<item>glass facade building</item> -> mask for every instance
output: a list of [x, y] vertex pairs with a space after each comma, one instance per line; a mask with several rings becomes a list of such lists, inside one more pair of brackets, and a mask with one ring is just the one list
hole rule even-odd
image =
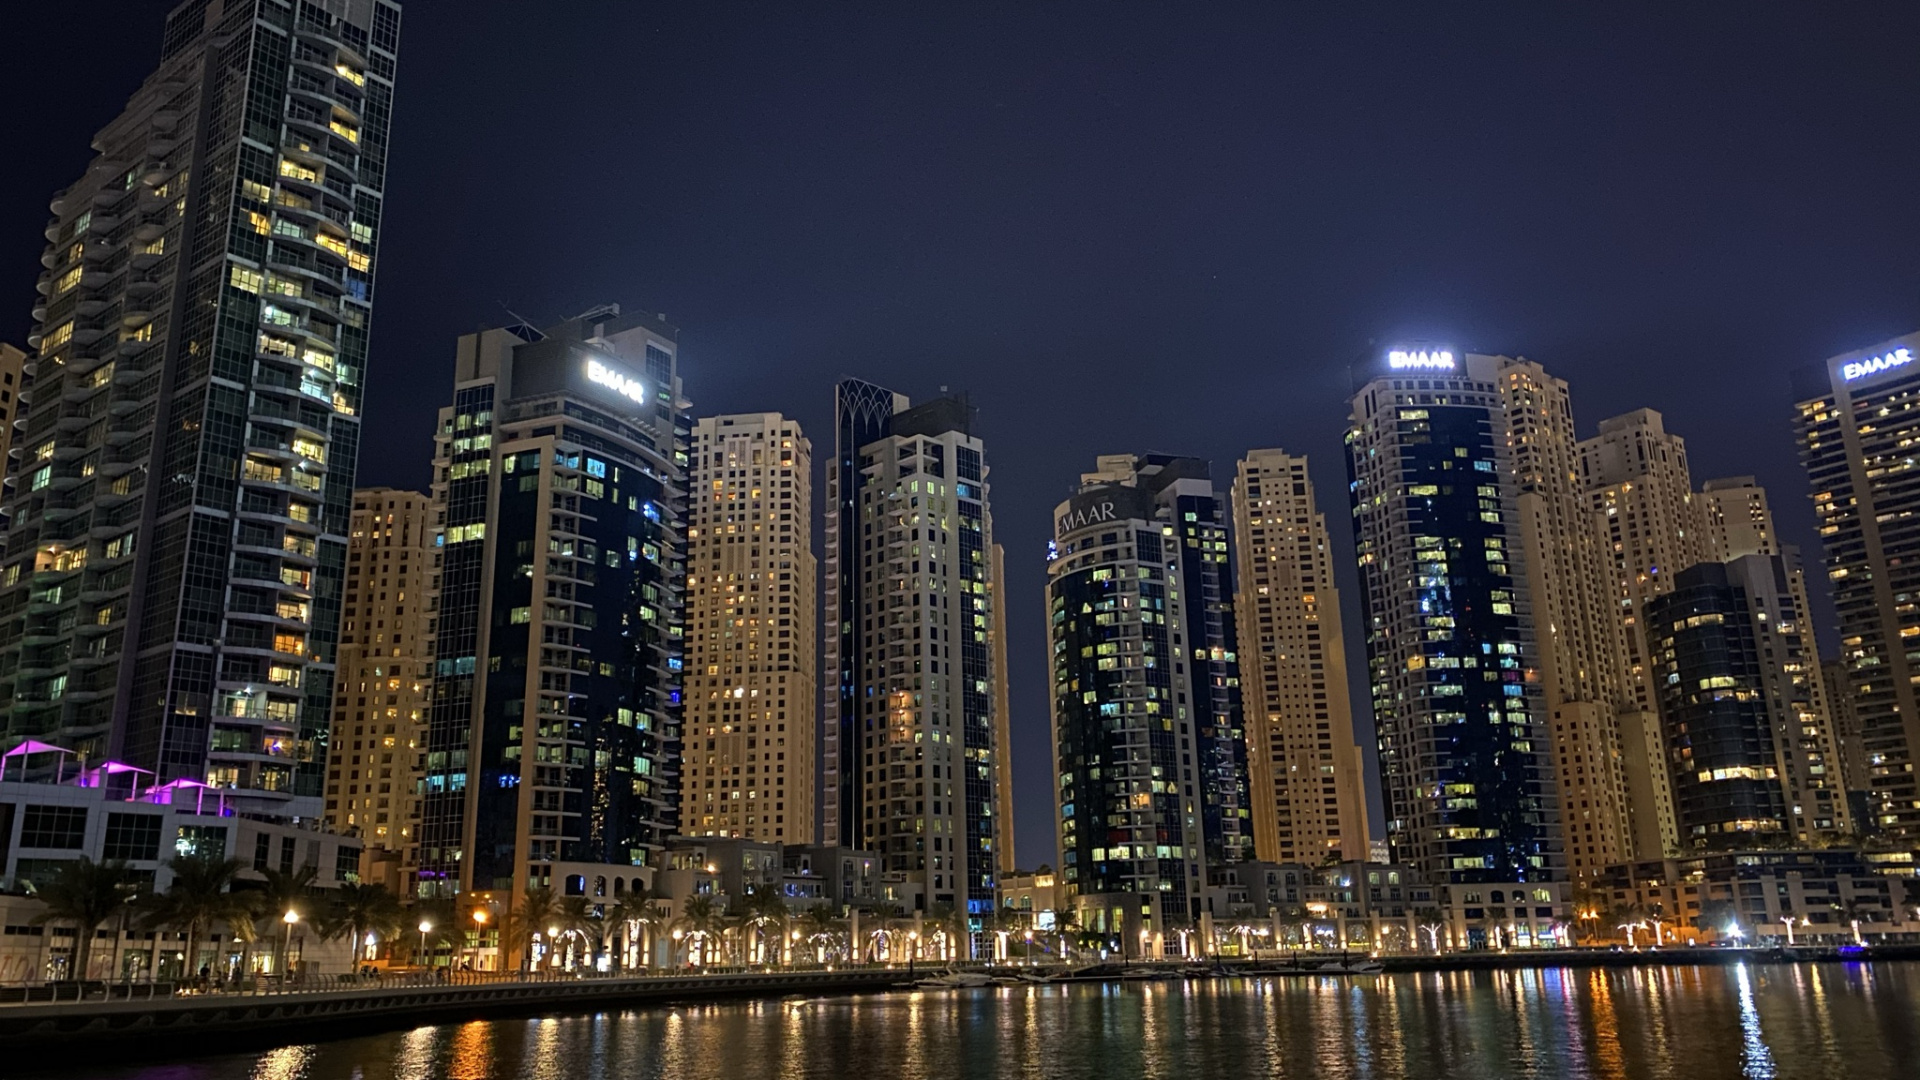
[[1189, 618], [1187, 563], [1207, 553], [1182, 545], [1179, 499], [1134, 470], [1135, 458], [1102, 457], [1098, 471], [1084, 475], [1079, 493], [1057, 507], [1047, 575], [1059, 874], [1083, 927], [1118, 940], [1130, 955], [1196, 923], [1208, 860], [1203, 771], [1208, 759], [1197, 716], [1207, 711], [1206, 672]]
[[1646, 618], [1681, 842], [1689, 848], [1742, 848], [1783, 838], [1803, 845], [1839, 841], [1851, 832], [1840, 758], [1797, 569], [1784, 556], [1755, 554], [1722, 563], [1702, 563], [1675, 575], [1672, 591], [1647, 603]]
[[287, 812], [318, 814], [323, 783], [346, 544], [353, 492], [401, 8], [389, 0], [189, 0], [166, 18], [159, 68], [97, 138], [88, 172], [53, 200], [39, 289], [0, 585], [0, 721], [6, 736], [55, 740], [94, 758], [113, 756], [171, 779], [206, 781]]
[[1368, 663], [1390, 840], [1396, 860], [1411, 863], [1443, 892], [1446, 885], [1533, 885], [1562, 879], [1558, 809], [1524, 566], [1519, 564], [1521, 537], [1497, 358], [1425, 350], [1383, 356], [1354, 397], [1347, 441], [1357, 558], [1366, 616]]
[[545, 887], [571, 894], [645, 883], [678, 824], [678, 770], [683, 691], [685, 479], [691, 424], [675, 367], [675, 331], [651, 317], [620, 316], [617, 308], [594, 311], [541, 333], [526, 327], [486, 331], [460, 339], [453, 406], [440, 412], [434, 502], [443, 513], [436, 648], [421, 800], [419, 892], [423, 895]]
[[1795, 373], [1796, 430], [1807, 474], [1837, 616], [1845, 711], [1857, 718], [1868, 787], [1866, 827], [1909, 838], [1920, 837], [1920, 777], [1916, 777], [1916, 751], [1920, 751], [1920, 473], [1911, 450], [1920, 433], [1920, 337], [1916, 333], [1834, 357]]

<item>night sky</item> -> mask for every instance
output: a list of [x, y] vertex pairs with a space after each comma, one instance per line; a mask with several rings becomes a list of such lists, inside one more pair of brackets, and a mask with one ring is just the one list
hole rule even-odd
[[[409, 0], [406, 11], [376, 309], [361, 483], [426, 486], [434, 411], [449, 393], [453, 337], [518, 313], [544, 325], [605, 301], [663, 313], [681, 328], [681, 371], [698, 413], [778, 409], [798, 418], [829, 457], [832, 382], [854, 374], [924, 399], [946, 386], [972, 394], [989, 452], [997, 533], [1008, 551], [1019, 853], [1029, 866], [1053, 855], [1042, 586], [1050, 510], [1098, 453], [1154, 450], [1210, 457], [1223, 487], [1237, 455], [1258, 445], [1309, 453], [1343, 571], [1349, 568], [1341, 440], [1348, 362], [1397, 337], [1533, 357], [1572, 382], [1583, 435], [1603, 417], [1650, 405], [1688, 440], [1697, 479], [1753, 472], [1771, 489], [1784, 532], [1813, 551], [1811, 519], [1790, 433], [1789, 368], [1920, 328], [1920, 4], [1568, 5], [1287, 5], [805, 5], [494, 0]], [[0, 75], [0, 338], [24, 342], [49, 197], [85, 169], [89, 140], [156, 64], [166, 0], [4, 4]], [[1347, 574], [1347, 626], [1361, 623]]]

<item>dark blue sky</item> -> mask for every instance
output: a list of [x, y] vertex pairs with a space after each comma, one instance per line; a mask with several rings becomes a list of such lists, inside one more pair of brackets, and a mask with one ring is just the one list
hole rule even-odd
[[[1789, 427], [1788, 368], [1920, 328], [1920, 6], [1909, 3], [1561, 5], [812, 5], [414, 0], [407, 7], [378, 295], [362, 482], [425, 486], [433, 414], [449, 383], [453, 336], [504, 319], [502, 304], [543, 323], [609, 300], [665, 313], [682, 328], [682, 370], [699, 412], [781, 409], [826, 436], [833, 379], [853, 373], [923, 398], [944, 384], [973, 394], [993, 464], [995, 523], [1008, 552], [1019, 843], [1025, 864], [1052, 856], [1042, 584], [1049, 510], [1097, 453], [1153, 449], [1210, 456], [1223, 479], [1245, 448], [1273, 445], [1312, 455], [1322, 501], [1344, 546], [1344, 365], [1374, 343], [1407, 335], [1534, 357], [1573, 382], [1583, 433], [1604, 416], [1651, 405], [1689, 439], [1697, 477], [1753, 472], [1769, 485], [1789, 538], [1813, 541]], [[4, 5], [0, 73], [0, 297], [0, 338], [24, 339], [49, 196], [85, 168], [88, 140], [155, 64], [165, 0]]]

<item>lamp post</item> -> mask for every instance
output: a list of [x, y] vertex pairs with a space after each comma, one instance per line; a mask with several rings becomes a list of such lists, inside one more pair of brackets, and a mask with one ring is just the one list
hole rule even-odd
[[283, 914], [283, 945], [280, 966], [282, 985], [286, 984], [289, 974], [291, 929], [300, 920], [297, 912], [290, 908]]
[[558, 947], [559, 931], [558, 926], [549, 926], [547, 930], [547, 939], [546, 944], [548, 952], [548, 967], [553, 968], [559, 967]]
[[418, 925], [418, 929], [421, 939], [421, 946], [420, 950], [422, 967], [431, 967], [431, 959], [427, 951], [427, 936], [433, 927], [430, 921], [422, 920]]
[[1024, 932], [1025, 944], [1025, 962], [1028, 967], [1032, 966], [1032, 952], [1033, 932], [1030, 928]]
[[679, 947], [678, 943], [681, 942], [684, 936], [684, 932], [681, 928], [675, 927], [671, 933], [671, 939], [675, 942], [674, 951], [677, 953]]
[[473, 911], [472, 916], [475, 926], [475, 941], [473, 965], [473, 970], [478, 971], [480, 967], [483, 936], [488, 917], [487, 909], [483, 907], [476, 907]]

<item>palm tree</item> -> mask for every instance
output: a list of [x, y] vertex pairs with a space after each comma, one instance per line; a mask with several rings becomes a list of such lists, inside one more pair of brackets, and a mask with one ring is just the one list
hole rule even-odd
[[1078, 911], [1072, 908], [1068, 908], [1054, 911], [1054, 931], [1058, 938], [1061, 960], [1066, 961], [1071, 957], [1071, 943], [1076, 942], [1083, 931]]
[[887, 946], [887, 960], [897, 959], [893, 953], [893, 938], [895, 931], [893, 924], [902, 914], [899, 903], [884, 900], [874, 905], [874, 933], [871, 937], [878, 942], [885, 942]]
[[578, 938], [585, 942], [599, 943], [605, 924], [595, 904], [585, 896], [568, 896], [562, 898], [556, 903], [552, 920], [549, 924], [549, 930], [558, 930], [557, 934], [552, 935], [556, 940], [549, 945], [557, 949], [559, 940], [571, 940]]
[[817, 962], [824, 962], [833, 955], [838, 943], [839, 922], [830, 906], [823, 903], [809, 908], [801, 917], [803, 939], [815, 947]]
[[321, 927], [324, 938], [330, 940], [344, 933], [350, 941], [357, 963], [368, 935], [375, 934], [393, 938], [398, 936], [404, 912], [399, 900], [384, 885], [351, 883], [340, 886], [331, 896]]
[[1446, 915], [1442, 910], [1436, 907], [1424, 907], [1415, 911], [1414, 915], [1418, 929], [1428, 933], [1430, 944], [1436, 954], [1440, 953], [1440, 932], [1445, 929]]
[[532, 942], [536, 936], [545, 934], [548, 928], [553, 926], [557, 911], [558, 899], [549, 887], [530, 886], [508, 912], [500, 927], [501, 947], [519, 953], [521, 974], [525, 974], [530, 970], [532, 961]]
[[750, 959], [753, 939], [757, 936], [761, 946], [761, 962], [774, 963], [767, 941], [769, 928], [776, 928], [777, 941], [783, 942], [789, 913], [784, 901], [776, 890], [765, 886], [757, 886], [749, 889], [740, 909], [741, 927], [747, 940], [743, 943]]
[[201, 933], [219, 922], [235, 927], [253, 918], [253, 909], [245, 897], [232, 893], [230, 889], [242, 865], [238, 860], [224, 859], [209, 855], [181, 855], [167, 863], [174, 877], [165, 893], [151, 894], [141, 902], [147, 928], [172, 927], [186, 931], [185, 976], [193, 977]]
[[[268, 933], [262, 936], [278, 936], [282, 953], [276, 966], [283, 979], [290, 964], [291, 922], [283, 923], [284, 915], [291, 913], [303, 919], [311, 919], [318, 907], [315, 891], [317, 869], [312, 866], [302, 866], [290, 872], [269, 869], [261, 871], [262, 883], [259, 888], [240, 894], [253, 905], [253, 918], [267, 923]], [[275, 929], [275, 924], [282, 924], [286, 929]]]
[[82, 981], [88, 977], [94, 938], [99, 925], [127, 910], [137, 889], [137, 883], [123, 863], [115, 860], [97, 864], [83, 856], [62, 866], [52, 881], [35, 891], [47, 909], [33, 920], [38, 925], [55, 919], [73, 922], [76, 929], [76, 948], [71, 978]]
[[690, 950], [696, 942], [699, 948], [700, 963], [705, 964], [707, 957], [707, 938], [723, 927], [724, 919], [709, 897], [693, 896], [683, 906], [682, 913], [676, 924], [676, 929], [680, 930], [689, 940]]

